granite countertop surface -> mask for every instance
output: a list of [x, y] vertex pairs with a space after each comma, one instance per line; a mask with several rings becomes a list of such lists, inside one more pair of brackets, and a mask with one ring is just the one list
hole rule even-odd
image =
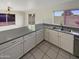
[[59, 29], [54, 29], [48, 28], [48, 29], [60, 32], [72, 35], [76, 35], [79, 36], [79, 32], [73, 31], [69, 31], [71, 32]]
[[36, 31], [44, 28], [56, 31], [69, 34], [71, 35], [75, 35], [79, 36], [79, 32], [75, 31], [69, 31], [71, 32], [59, 29], [53, 29], [53, 26], [50, 26], [49, 24], [49, 26], [41, 24], [37, 24], [36, 26], [35, 24], [35, 30], [31, 30], [27, 27], [23, 27], [10, 30], [0, 32], [0, 45], [12, 40], [16, 39], [20, 37], [22, 37], [26, 35]]
[[17, 38], [21, 37], [30, 33], [35, 32], [31, 30], [30, 31], [27, 27], [23, 27], [21, 28], [20, 28], [9, 30], [1, 32], [0, 33], [0, 45], [12, 40], [16, 39]]
[[42, 24], [38, 24], [36, 25], [35, 26], [35, 30], [29, 29], [27, 26], [19, 28], [8, 30], [0, 32], [0, 45], [1, 45], [8, 42], [18, 38], [21, 37], [22, 37], [29, 34], [39, 30], [43, 28], [43, 25]]
[[54, 29], [53, 27], [54, 25], [47, 24], [43, 24], [45, 25], [44, 28], [56, 31], [69, 34], [71, 35], [75, 35], [79, 36], [79, 31], [78, 31], [71, 29], [71, 31], [64, 30], [58, 29]]

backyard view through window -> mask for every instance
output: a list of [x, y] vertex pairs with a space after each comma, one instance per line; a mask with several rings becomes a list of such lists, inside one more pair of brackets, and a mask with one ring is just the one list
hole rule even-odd
[[11, 25], [15, 24], [15, 14], [12, 14], [0, 13], [0, 26], [4, 26]]
[[74, 9], [72, 10], [67, 10], [59, 11], [55, 11], [54, 14], [55, 20], [63, 20], [64, 25], [69, 26], [73, 27], [71, 26], [76, 27], [78, 27], [79, 29], [79, 9]]

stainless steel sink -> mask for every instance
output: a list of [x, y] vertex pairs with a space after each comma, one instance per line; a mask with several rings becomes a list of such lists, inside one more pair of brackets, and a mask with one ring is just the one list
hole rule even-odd
[[64, 30], [58, 29], [54, 29], [54, 30], [63, 32], [68, 33], [74, 34], [75, 35], [79, 35], [79, 33], [71, 30], [71, 31]]
[[57, 31], [63, 31], [60, 29], [53, 29]]

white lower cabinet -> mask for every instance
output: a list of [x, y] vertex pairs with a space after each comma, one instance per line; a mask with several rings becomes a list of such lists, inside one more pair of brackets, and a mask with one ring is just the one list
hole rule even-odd
[[37, 31], [29, 34], [20, 38], [14, 40], [6, 43], [2, 45], [0, 45], [0, 59], [18, 59], [22, 56], [24, 56], [22, 55], [26, 53], [33, 48], [40, 42], [43, 40], [43, 29], [38, 31]]
[[36, 44], [39, 44], [42, 40], [43, 42], [44, 37], [43, 39], [43, 32], [44, 34], [43, 29], [36, 31]]
[[43, 29], [42, 29], [40, 30], [39, 30], [30, 34], [29, 34], [25, 36], [12, 41], [4, 44], [2, 45], [0, 45], [0, 59], [19, 59], [22, 55], [26, 53], [34, 47], [44, 39], [57, 46], [71, 53], [72, 55], [73, 53], [73, 48], [74, 44], [73, 46], [74, 42], [74, 36], [69, 34], [59, 32], [52, 30], [46, 29], [44, 32]]
[[24, 37], [24, 53], [26, 53], [36, 45], [35, 42], [35, 33], [30, 33], [32, 34], [29, 34], [25, 36]]
[[47, 41], [49, 41], [49, 29], [44, 29], [44, 39]]
[[[12, 45], [7, 48], [6, 48], [0, 51], [0, 59], [19, 59], [23, 55], [23, 41], [22, 40], [23, 40], [23, 38], [20, 38], [15, 40], [21, 40], [21, 41], [18, 41], [19, 42], [15, 41], [15, 42], [11, 42], [14, 43], [14, 45]], [[22, 40], [21, 39], [22, 39]]]
[[67, 51], [72, 54], [73, 54], [74, 44], [74, 36], [69, 34], [64, 33], [60, 33], [61, 37], [61, 48]]
[[[45, 33], [45, 40], [46, 40], [55, 45], [67, 51], [72, 54], [73, 54], [74, 42], [74, 36], [73, 35], [60, 32], [59, 32], [52, 30], [48, 29], [48, 31], [46, 28], [44, 35]], [[49, 34], [50, 35], [47, 34], [48, 32]], [[49, 36], [49, 41], [48, 39]]]
[[49, 42], [50, 42], [59, 47], [60, 47], [60, 42], [59, 33], [58, 32], [53, 30], [49, 30]]

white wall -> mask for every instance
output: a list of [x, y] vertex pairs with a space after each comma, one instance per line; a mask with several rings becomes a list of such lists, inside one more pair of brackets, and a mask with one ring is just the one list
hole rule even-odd
[[[36, 15], [36, 24], [43, 23], [43, 22], [46, 23], [50, 24], [54, 24], [54, 17], [52, 16], [53, 12], [53, 10], [57, 9], [60, 9], [59, 4], [60, 5], [67, 2], [72, 1], [74, 0], [62, 0], [64, 1], [60, 0], [27, 0], [29, 1], [25, 0], [27, 1], [26, 6], [26, 10], [30, 10], [32, 11], [27, 11], [27, 13], [30, 12], [31, 13], [35, 13]], [[59, 7], [59, 8], [58, 8], [58, 7]]]
[[[13, 25], [4, 26], [0, 26], [0, 31], [8, 30], [16, 28], [23, 27], [24, 26], [25, 14], [24, 12], [20, 11], [17, 11], [13, 12], [9, 12], [15, 14], [16, 15], [15, 18], [15, 24]], [[7, 13], [4, 11], [0, 11], [0, 13]]]
[[[10, 10], [15, 11], [13, 10], [18, 11], [20, 11], [22, 12], [14, 12], [16, 13], [16, 26], [13, 26], [15, 25], [0, 27], [3, 29], [11, 29], [17, 27], [22, 27], [24, 24], [26, 26], [28, 21], [26, 20], [28, 20], [27, 15], [29, 13], [35, 13], [36, 15], [36, 19], [35, 17], [36, 23], [37, 24], [43, 23], [54, 24], [54, 20], [53, 11], [56, 10], [70, 9], [75, 8], [79, 8], [79, 4], [78, 6], [79, 2], [78, 0], [68, 2], [68, 0], [67, 1], [65, 0], [64, 1], [60, 0], [60, 2], [58, 3], [55, 2], [57, 1], [53, 2], [50, 0], [49, 0], [49, 4], [48, 1], [46, 0], [47, 2], [45, 3], [45, 0], [43, 1], [41, 0], [40, 2], [40, 0], [37, 1], [38, 0], [35, 0], [35, 1], [35, 2], [34, 1], [34, 0], [33, 1], [34, 3], [37, 3], [35, 4], [31, 3], [33, 2], [29, 3], [29, 4], [30, 5], [26, 4], [27, 0], [0, 0], [0, 10], [4, 10], [4, 12], [7, 8], [9, 4], [10, 5], [12, 9]], [[23, 12], [21, 11], [24, 11], [25, 11], [25, 9], [26, 11], [26, 16], [25, 13]], [[38, 3], [40, 4], [38, 6], [37, 2]], [[33, 4], [34, 6], [30, 6]], [[41, 1], [42, 3], [42, 4], [41, 6]], [[44, 2], [45, 4], [45, 5], [43, 4]], [[23, 19], [26, 18], [25, 20]], [[28, 10], [26, 10], [26, 9], [28, 9]], [[31, 9], [30, 11], [29, 9]]]
[[2, 13], [6, 13], [8, 5], [9, 6], [11, 7], [11, 13], [17, 14], [16, 15], [16, 24], [15, 25], [3, 26], [1, 27], [0, 25], [0, 31], [2, 31], [16, 28], [24, 26], [25, 12], [24, 14], [25, 8], [25, 1], [21, 0], [0, 0], [0, 12]]
[[15, 12], [16, 16], [16, 26], [19, 27], [23, 27], [24, 26], [25, 18], [25, 12], [19, 11], [21, 12]]
[[41, 17], [42, 21], [43, 19], [43, 23], [52, 24], [53, 24], [53, 20], [51, 19], [53, 19], [52, 14], [52, 9], [50, 8], [44, 8], [46, 9], [42, 9], [39, 13], [39, 21]]
[[28, 16], [27, 15], [31, 13], [31, 14], [35, 13], [35, 24], [47, 23], [52, 24], [53, 23], [52, 18], [52, 9], [48, 8], [44, 8], [46, 9], [38, 9], [26, 11], [26, 17], [25, 22], [27, 23], [25, 23], [27, 26], [28, 22], [27, 24], [28, 20]]
[[40, 8], [36, 9], [35, 13], [36, 11], [36, 24], [43, 22], [46, 23], [50, 24], [54, 24], [54, 18], [53, 11], [58, 10], [63, 10], [72, 9], [79, 8], [79, 4], [78, 6], [79, 2], [78, 0], [71, 0], [73, 1], [64, 2], [57, 4], [54, 5], [50, 3], [50, 5], [53, 5], [51, 6], [47, 7], [49, 6], [45, 7], [47, 6]]
[[[62, 10], [73, 9], [79, 9], [79, 5], [77, 4], [79, 4], [79, 0], [75, 0], [73, 1], [69, 1], [71, 2], [64, 3], [54, 6], [51, 8], [53, 10], [51, 11]], [[53, 11], [52, 14], [53, 19], [52, 19], [54, 22], [54, 18]], [[61, 21], [61, 20], [60, 19], [60, 21]]]
[[0, 10], [6, 10], [8, 6], [10, 6], [12, 10], [23, 11], [25, 10], [25, 4], [26, 4], [25, 0], [0, 0]]

